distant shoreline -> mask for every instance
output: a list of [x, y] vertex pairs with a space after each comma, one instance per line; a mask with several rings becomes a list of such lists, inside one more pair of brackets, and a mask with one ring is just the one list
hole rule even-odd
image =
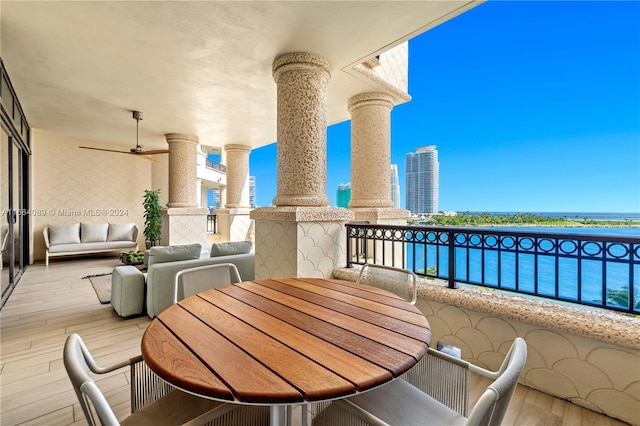
[[623, 222], [619, 224], [613, 224], [609, 223], [605, 224], [599, 224], [595, 223], [585, 224], [580, 223], [570, 224], [522, 224], [518, 223], [514, 224], [493, 224], [489, 223], [483, 224], [459, 225], [459, 227], [466, 227], [473, 228], [471, 227], [494, 228], [567, 228], [640, 228], [640, 222], [633, 221], [632, 223]]
[[593, 221], [603, 221], [607, 222], [612, 221], [625, 221], [640, 222], [640, 212], [635, 213], [629, 212], [457, 212], [458, 215], [469, 213], [478, 215], [487, 214], [495, 216], [504, 215], [510, 216], [521, 215], [531, 215], [540, 217], [569, 220], [574, 221], [586, 220]]
[[438, 214], [424, 215], [409, 218], [407, 222], [411, 224], [439, 226], [498, 228], [508, 227], [525, 228], [640, 228], [640, 214], [626, 213], [532, 213], [464, 212], [443, 212]]

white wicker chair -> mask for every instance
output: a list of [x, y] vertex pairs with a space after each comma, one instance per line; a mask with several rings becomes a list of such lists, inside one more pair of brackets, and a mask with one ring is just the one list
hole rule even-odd
[[242, 281], [235, 265], [231, 263], [223, 263], [221, 264], [215, 264], [192, 268], [181, 270], [176, 274], [174, 284], [174, 304], [185, 298], [203, 291], [224, 286]]
[[[269, 424], [269, 414], [268, 407], [247, 407], [200, 398], [176, 389], [164, 381], [149, 369], [140, 356], [105, 368], [97, 365], [80, 337], [76, 333], [67, 337], [64, 348], [64, 365], [87, 421], [91, 426], [100, 425], [116, 426], [121, 424], [141, 426], [148, 425], [233, 425], [237, 424], [261, 426]], [[103, 395], [88, 373], [104, 374], [127, 366], [131, 366], [131, 406], [132, 414], [120, 423]]]
[[388, 266], [372, 264], [364, 264], [355, 282], [369, 285], [384, 289], [397, 295], [403, 298], [412, 304], [415, 304], [417, 297], [417, 291], [416, 276], [412, 271]]
[[[437, 351], [431, 351], [426, 357], [435, 357], [475, 373], [494, 379], [476, 403], [468, 416], [456, 411], [442, 402], [402, 379], [397, 379], [381, 387], [344, 400], [337, 400], [314, 416], [313, 425], [317, 426], [324, 425], [357, 426], [364, 425], [392, 425], [396, 426], [425, 424], [444, 425], [500, 425], [503, 419], [523, 368], [526, 361], [527, 349], [525, 341], [521, 338], [516, 338], [498, 371], [493, 372]], [[446, 394], [448, 387], [446, 383], [436, 383], [442, 379], [448, 380], [448, 376], [443, 373], [442, 377], [424, 377], [438, 389], [441, 394]], [[465, 403], [460, 407], [462, 412], [466, 410]], [[463, 392], [467, 400], [468, 387]], [[458, 400], [461, 395], [453, 395]]]

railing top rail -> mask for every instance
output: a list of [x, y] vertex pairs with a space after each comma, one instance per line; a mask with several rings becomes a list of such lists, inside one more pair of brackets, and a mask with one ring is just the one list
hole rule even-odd
[[460, 227], [451, 227], [416, 225], [394, 225], [366, 224], [362, 222], [346, 223], [347, 228], [365, 229], [369, 228], [395, 230], [417, 232], [429, 232], [460, 233], [467, 234], [471, 233], [481, 235], [494, 235], [514, 237], [543, 238], [562, 240], [594, 241], [626, 243], [631, 244], [640, 244], [640, 227], [638, 230], [639, 236], [602, 235], [588, 234], [590, 235], [566, 233], [508, 229], [502, 230], [492, 228]]
[[226, 173], [226, 165], [221, 164], [212, 160], [208, 158], [206, 158], [206, 167]]

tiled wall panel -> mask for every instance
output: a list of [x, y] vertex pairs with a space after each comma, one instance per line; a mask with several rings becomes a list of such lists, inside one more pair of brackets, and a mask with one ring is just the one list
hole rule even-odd
[[[528, 357], [521, 379], [522, 384], [618, 419], [634, 424], [640, 424], [640, 351], [598, 341], [564, 332], [547, 329], [519, 321], [501, 319], [492, 314], [477, 312], [425, 299], [419, 298], [417, 305], [429, 320], [433, 331], [432, 343], [442, 341], [461, 348], [464, 359], [493, 370], [498, 368], [514, 338], [520, 336], [526, 340], [528, 347]], [[517, 310], [517, 303], [512, 307]]]
[[[138, 241], [139, 247], [144, 247], [143, 227], [144, 223], [142, 203], [144, 190], [151, 187], [151, 162], [131, 155], [80, 149], [79, 146], [99, 146], [94, 142], [46, 133], [34, 130], [32, 141], [33, 152], [32, 161], [32, 186], [31, 210], [37, 213], [32, 216], [33, 244], [33, 260], [44, 259], [45, 249], [42, 231], [47, 224], [57, 224], [77, 222], [135, 222], [139, 230]], [[125, 146], [99, 145], [107, 149], [126, 150]]]

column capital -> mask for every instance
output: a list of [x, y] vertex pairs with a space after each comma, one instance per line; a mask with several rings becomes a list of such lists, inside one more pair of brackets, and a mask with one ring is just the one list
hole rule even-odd
[[239, 144], [228, 144], [224, 146], [224, 150], [227, 151], [232, 151], [232, 150], [236, 151], [240, 151], [251, 152], [251, 147], [247, 145]]
[[167, 143], [178, 142], [190, 142], [194, 144], [199, 144], [199, 137], [197, 136], [178, 133], [168, 133], [170, 134], [165, 134], [165, 136]]
[[385, 107], [391, 110], [394, 105], [393, 97], [392, 96], [382, 92], [368, 92], [355, 95], [348, 100], [348, 109], [350, 113], [354, 110], [361, 107], [366, 106], [372, 106], [372, 105]]
[[326, 78], [329, 79], [331, 75], [330, 71], [331, 67], [330, 63], [318, 55], [305, 52], [295, 52], [281, 55], [275, 59], [272, 65], [272, 74], [275, 82], [278, 83], [279, 77], [285, 72], [295, 70], [309, 70], [326, 74]]

